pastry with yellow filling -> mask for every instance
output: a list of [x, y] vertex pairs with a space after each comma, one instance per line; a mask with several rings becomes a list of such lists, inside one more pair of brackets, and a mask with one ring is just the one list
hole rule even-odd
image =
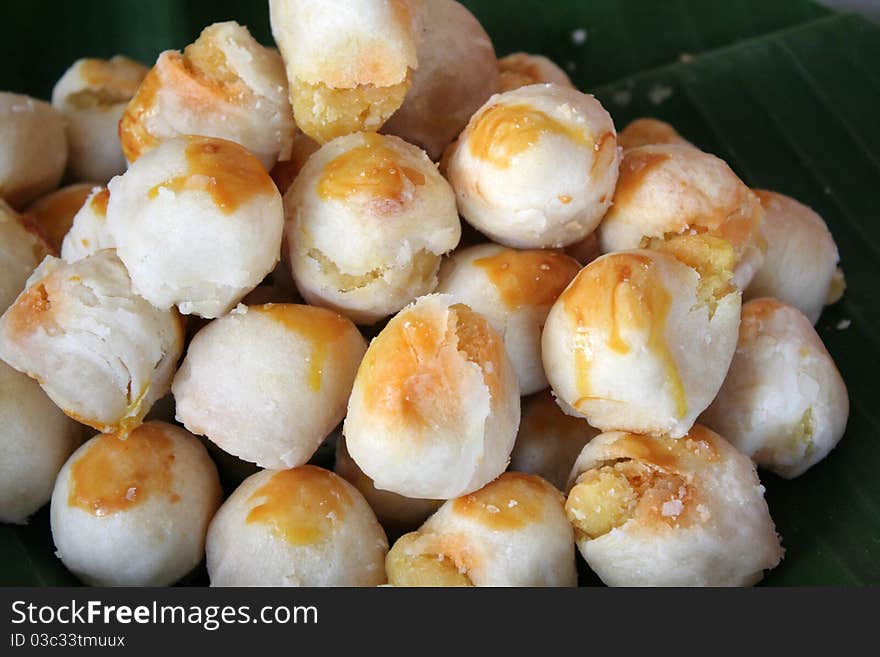
[[290, 99], [298, 128], [321, 144], [355, 131], [378, 131], [385, 122], [403, 103], [418, 64], [418, 47], [423, 29], [425, 8], [423, 0], [349, 0], [333, 2], [314, 2], [310, 0], [270, 0], [269, 5], [272, 33], [283, 57], [289, 84]]
[[264, 470], [247, 478], [224, 503], [212, 521], [207, 538], [207, 568], [212, 586], [287, 586], [292, 587], [377, 586], [385, 583], [384, 561], [388, 548], [387, 539], [372, 510], [357, 489], [342, 478], [326, 470], [309, 465], [287, 470]]
[[797, 477], [827, 456], [841, 439], [847, 424], [849, 404], [846, 386], [831, 357], [808, 319], [797, 309], [772, 299], [755, 299], [743, 304], [737, 349], [725, 381], [715, 400], [702, 416], [700, 421], [723, 435], [758, 464], [788, 479]]
[[149, 69], [138, 62], [123, 56], [117, 55], [108, 60], [90, 58], [78, 60], [71, 65], [54, 86], [52, 93], [52, 104], [65, 118], [69, 149], [68, 170], [73, 179], [104, 184], [112, 177], [126, 171], [126, 161], [122, 149], [118, 128], [119, 121]]
[[159, 310], [134, 293], [126, 269], [112, 250], [105, 250], [70, 265], [49, 255], [28, 280], [26, 288], [0, 318], [0, 358], [16, 369], [36, 379], [55, 404], [69, 416], [102, 432], [125, 431], [138, 425], [154, 403], [168, 392], [183, 346], [183, 324], [176, 310]]
[[619, 152], [613, 120], [596, 99], [571, 88], [552, 84], [536, 84], [493, 96], [473, 117], [451, 150], [446, 167], [447, 175], [455, 191], [460, 213], [473, 226], [496, 242], [515, 248], [540, 248], [561, 247], [581, 241], [596, 228], [611, 203], [618, 176]]
[[125, 157], [131, 164], [164, 141], [182, 135], [201, 135], [229, 140], [246, 147], [268, 171], [279, 160], [288, 160], [295, 128], [288, 98], [283, 62], [277, 52], [256, 42], [245, 27], [231, 21], [210, 25], [204, 29], [198, 39], [181, 52], [170, 50], [162, 53], [127, 106], [119, 124], [119, 133]]
[[774, 568], [782, 558], [782, 549], [754, 465], [723, 438], [697, 424], [680, 439], [642, 435], [617, 431], [601, 434], [586, 445], [574, 465], [565, 510], [572, 525], [579, 550], [591, 568], [608, 586], [750, 586], [761, 579], [765, 570]]
[[448, 501], [415, 532], [401, 536], [386, 557], [386, 571], [390, 585], [401, 587], [552, 587], [575, 586], [577, 581], [573, 544], [573, 534], [563, 509], [564, 498], [559, 491], [540, 477], [508, 471], [476, 492]]
[[222, 493], [216, 468], [204, 448], [195, 437], [179, 427], [161, 422], [148, 422], [123, 437], [117, 434], [98, 435], [87, 442], [68, 459], [58, 476], [51, 500], [51, 527], [57, 555], [68, 569], [84, 583], [93, 586], [169, 586], [190, 573], [203, 559], [208, 525], [221, 501]]
[[461, 226], [450, 186], [424, 152], [396, 137], [369, 133], [357, 133], [333, 140], [311, 156], [284, 197], [286, 228], [286, 256], [299, 291], [308, 303], [329, 307], [362, 324], [371, 324], [396, 312], [418, 297], [434, 290], [442, 255], [452, 250], [460, 240]]
[[507, 466], [520, 418], [519, 392], [515, 372], [504, 349], [503, 340], [484, 317], [448, 295], [424, 296], [392, 318], [370, 345], [357, 373], [343, 429], [349, 454], [377, 488], [416, 498], [447, 499], [473, 492], [501, 474]]
[[195, 434], [204, 435], [225, 451], [265, 468], [283, 469], [305, 464], [324, 439], [342, 419], [357, 369], [366, 348], [365, 340], [350, 321], [332, 311], [305, 305], [268, 303], [263, 305], [241, 306], [200, 330], [192, 340], [172, 385], [176, 408], [176, 418]]
[[586, 418], [592, 426], [607, 432], [615, 429], [677, 437], [685, 435], [701, 412], [710, 404], [723, 382], [736, 346], [741, 293], [730, 286], [706, 287], [698, 272], [667, 254], [647, 249], [603, 255], [583, 269], [558, 299], [549, 313], [542, 337], [542, 353], [545, 373], [562, 408], [568, 413]]

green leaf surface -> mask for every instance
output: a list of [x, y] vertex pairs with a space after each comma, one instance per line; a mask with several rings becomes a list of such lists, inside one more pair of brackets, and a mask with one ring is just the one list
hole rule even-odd
[[[833, 14], [805, 0], [732, 0], [728, 2], [627, 0], [506, 0], [465, 1], [485, 24], [500, 54], [518, 50], [545, 53], [568, 69], [577, 85], [596, 94], [621, 127], [638, 116], [654, 116], [672, 122], [687, 139], [727, 160], [749, 185], [777, 190], [809, 204], [827, 220], [839, 246], [849, 288], [842, 302], [827, 310], [816, 326], [848, 384], [852, 411], [845, 438], [827, 459], [793, 482], [762, 473], [769, 503], [787, 551], [783, 564], [766, 578], [767, 585], [863, 585], [880, 583], [880, 482], [875, 473], [880, 460], [880, 408], [871, 369], [880, 363], [880, 231], [876, 217], [880, 184], [880, 28], [859, 17]], [[1, 88], [47, 97], [55, 80], [76, 56], [109, 56], [120, 51], [150, 63], [161, 49], [183, 47], [209, 22], [232, 18], [249, 25], [259, 40], [270, 41], [267, 14], [264, 2], [84, 0], [35, 4], [27, 0], [6, 0], [0, 30]], [[53, 556], [45, 509], [26, 527], [0, 526], [0, 582], [7, 584], [62, 584], [74, 581]], [[572, 32], [586, 29], [586, 40], [576, 44]]]

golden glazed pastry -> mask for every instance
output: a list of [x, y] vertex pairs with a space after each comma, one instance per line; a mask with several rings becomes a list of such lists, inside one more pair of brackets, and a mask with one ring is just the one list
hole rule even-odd
[[0, 198], [19, 210], [33, 200], [56, 188], [61, 181], [68, 156], [68, 147], [62, 115], [48, 103], [27, 96], [6, 92], [0, 92]]
[[288, 159], [295, 128], [288, 99], [283, 63], [277, 52], [256, 42], [246, 28], [234, 22], [214, 23], [204, 29], [198, 39], [182, 51], [164, 51], [126, 108], [119, 125], [119, 132], [125, 157], [132, 163], [162, 142], [181, 135], [201, 135], [229, 140], [244, 146], [269, 170], [280, 160]]
[[369, 506], [357, 489], [339, 476], [315, 466], [306, 465], [288, 470], [264, 470], [246, 479], [223, 504], [211, 524], [207, 540], [207, 568], [212, 586], [376, 586], [386, 582], [383, 564], [388, 548], [386, 536]]
[[677, 132], [671, 124], [652, 118], [647, 117], [637, 119], [629, 123], [618, 135], [618, 141], [622, 148], [626, 150], [648, 145], [667, 144], [692, 145]]
[[366, 349], [365, 341], [352, 322], [332, 311], [305, 305], [268, 303], [249, 307], [240, 306], [227, 315], [207, 325], [193, 338], [173, 383], [177, 419], [192, 432], [206, 436], [225, 451], [266, 468], [282, 469], [305, 464], [328, 434], [341, 422], [357, 369]]
[[36, 379], [55, 404], [70, 417], [103, 432], [125, 431], [137, 426], [153, 404], [167, 392], [183, 347], [183, 324], [176, 310], [159, 310], [134, 293], [125, 267], [112, 250], [105, 250], [70, 265], [49, 255], [27, 282], [26, 288], [0, 319], [0, 357], [16, 369]]
[[0, 452], [4, 456], [0, 461], [0, 522], [22, 524], [50, 499], [56, 476], [68, 457], [81, 441], [82, 427], [62, 413], [40, 388], [38, 383], [0, 361]]
[[807, 318], [798, 310], [773, 299], [755, 299], [743, 305], [737, 349], [725, 381], [714, 402], [701, 417], [701, 422], [726, 436], [730, 442], [760, 465], [789, 480], [800, 475], [827, 456], [844, 434], [849, 408], [846, 386], [832, 359]]
[[203, 559], [208, 524], [220, 504], [222, 493], [216, 468], [204, 448], [196, 438], [181, 428], [161, 422], [150, 422], [142, 425], [124, 438], [116, 434], [104, 434], [92, 438], [73, 454], [61, 470], [52, 495], [51, 512], [52, 535], [58, 556], [69, 570], [88, 586], [169, 586], [191, 572]]
[[286, 255], [298, 289], [308, 303], [329, 307], [362, 324], [371, 324], [396, 312], [417, 297], [435, 290], [441, 256], [455, 248], [462, 232], [452, 189], [423, 151], [397, 137], [357, 132], [334, 140], [312, 155], [284, 197], [286, 220]]
[[510, 463], [509, 470], [539, 475], [561, 490], [565, 490], [574, 461], [586, 443], [600, 433], [581, 418], [571, 416], [563, 412], [550, 392], [545, 390], [522, 400], [522, 417]]
[[541, 477], [508, 471], [476, 492], [448, 501], [417, 531], [403, 536], [393, 546], [386, 559], [386, 570], [390, 585], [399, 586], [461, 587], [468, 586], [575, 586], [577, 581], [574, 556], [572, 528], [567, 521], [563, 508], [564, 497]]
[[575, 88], [569, 77], [558, 65], [544, 55], [516, 52], [501, 58], [497, 62], [497, 67], [499, 78], [499, 92], [509, 91], [533, 84], [545, 84], [550, 83], [566, 87]]
[[279, 261], [284, 218], [281, 197], [270, 177], [259, 161], [239, 144], [210, 137], [186, 136], [167, 140], [140, 158], [125, 173], [110, 182], [106, 221], [111, 240], [130, 274], [133, 290], [158, 308], [167, 309], [176, 305], [182, 313], [214, 318], [227, 312], [264, 279]]
[[571, 487], [566, 503], [566, 513], [573, 526], [579, 550], [591, 569], [609, 586], [749, 586], [762, 579], [764, 570], [774, 568], [784, 555], [753, 463], [722, 438], [697, 424], [681, 439], [647, 436], [616, 431], [599, 435], [584, 447], [571, 474]]
[[377, 488], [416, 498], [447, 499], [476, 491], [506, 469], [520, 417], [519, 393], [515, 373], [499, 336], [484, 317], [449, 296], [435, 294], [422, 297], [396, 315], [371, 343], [356, 376], [343, 429], [349, 454]]
[[[731, 282], [743, 291], [763, 263], [766, 245], [762, 230], [764, 212], [757, 197], [733, 172], [723, 160], [686, 144], [667, 143], [642, 146], [625, 150], [612, 206], [599, 227], [600, 247], [604, 253], [637, 248], [651, 248], [667, 251], [683, 262], [697, 269], [703, 278], [718, 276], [719, 259], [734, 258], [734, 267]], [[722, 253], [728, 249], [733, 251], [730, 255]]]
[[437, 292], [447, 294], [485, 316], [503, 338], [506, 351], [516, 372], [521, 395], [531, 394], [548, 386], [541, 359], [541, 333], [550, 308], [560, 294], [581, 269], [579, 263], [562, 253], [546, 250], [516, 250], [493, 244], [484, 244], [456, 251], [444, 261], [440, 271]]
[[585, 417], [593, 427], [606, 431], [617, 429], [677, 437], [685, 435], [701, 412], [710, 404], [722, 384], [736, 346], [741, 294], [731, 286], [706, 291], [696, 271], [666, 254], [646, 249], [604, 255], [583, 269], [555, 303], [548, 316], [542, 338], [543, 367], [559, 403], [567, 413]]
[[764, 233], [767, 243], [767, 252], [764, 262], [745, 292], [745, 299], [772, 297], [798, 308], [815, 325], [825, 305], [837, 302], [845, 286], [842, 270], [838, 267], [839, 259], [837, 246], [823, 219], [808, 207], [789, 197], [770, 191], [754, 190], [765, 210]]
[[413, 73], [418, 67], [418, 43], [422, 33], [425, 8], [422, 0], [347, 0], [330, 3], [307, 0], [269, 0], [272, 33], [284, 59], [289, 85], [291, 102], [298, 127], [309, 136], [321, 143], [357, 131], [377, 131], [402, 104], [410, 86]]
[[117, 55], [108, 60], [90, 58], [77, 60], [59, 79], [52, 91], [52, 105], [64, 116], [69, 147], [68, 170], [73, 179], [104, 184], [112, 177], [125, 172], [126, 162], [120, 142], [118, 124], [129, 102], [135, 94], [149, 69], [136, 61]]
[[425, 27], [417, 52], [419, 66], [412, 76], [412, 84], [402, 105], [383, 126], [383, 132], [396, 135], [424, 149], [433, 160], [438, 160], [452, 140], [461, 132], [474, 112], [485, 103], [490, 96], [498, 91], [498, 75], [494, 48], [490, 39], [478, 21], [468, 9], [455, 0], [430, 0], [426, 5]]
[[618, 175], [619, 154], [613, 120], [595, 98], [568, 87], [538, 84], [495, 95], [475, 114], [449, 154], [446, 171], [457, 197], [459, 211], [469, 223], [496, 242], [515, 248], [544, 248], [565, 246], [582, 240], [595, 229], [611, 203]]

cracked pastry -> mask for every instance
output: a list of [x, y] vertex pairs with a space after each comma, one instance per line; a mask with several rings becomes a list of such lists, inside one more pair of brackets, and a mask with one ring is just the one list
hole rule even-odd
[[103, 432], [124, 432], [138, 425], [154, 403], [167, 392], [183, 347], [183, 323], [176, 310], [158, 310], [133, 292], [125, 267], [112, 250], [105, 250], [70, 265], [48, 255], [27, 282], [26, 288], [0, 318], [0, 358], [16, 369], [36, 379], [55, 404], [71, 418]]
[[735, 446], [754, 460], [757, 464], [787, 479], [797, 477], [827, 456], [843, 436], [847, 423], [849, 404], [846, 386], [833, 360], [807, 317], [797, 309], [773, 299], [753, 299], [743, 305], [737, 349], [725, 381], [715, 400], [699, 420], [725, 436]]
[[461, 226], [450, 186], [424, 152], [399, 138], [371, 133], [356, 133], [333, 140], [311, 156], [284, 197], [286, 249], [292, 275], [303, 298], [309, 303], [331, 308], [362, 324], [371, 324], [396, 312], [415, 299], [434, 290], [442, 255], [454, 249], [461, 237]]
[[497, 477], [507, 466], [520, 418], [519, 392], [515, 373], [499, 336], [484, 317], [447, 295], [434, 294], [422, 297], [393, 317], [369, 346], [358, 371], [343, 429], [349, 454], [377, 488], [416, 498], [447, 499], [470, 493]]
[[749, 586], [761, 580], [764, 570], [775, 568], [784, 554], [764, 497], [764, 489], [750, 460], [718, 435], [696, 424], [687, 435], [679, 439], [647, 436], [616, 431], [599, 435], [584, 447], [573, 468], [565, 510], [574, 529], [577, 546], [592, 570], [609, 586]]

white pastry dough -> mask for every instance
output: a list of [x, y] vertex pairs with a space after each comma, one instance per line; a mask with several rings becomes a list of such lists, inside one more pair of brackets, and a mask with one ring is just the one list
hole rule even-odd
[[457, 137], [473, 114], [490, 96], [498, 91], [498, 75], [494, 48], [490, 39], [478, 21], [468, 9], [455, 0], [430, 0], [426, 5], [425, 29], [418, 47], [418, 70], [413, 73], [411, 86], [401, 107], [383, 126], [383, 132], [396, 135], [424, 149], [433, 160], [438, 160], [447, 146]]
[[4, 456], [0, 461], [0, 523], [25, 523], [27, 519], [50, 499], [56, 476], [72, 451], [79, 445], [82, 435], [82, 427], [64, 415], [41, 390], [37, 382], [0, 361], [0, 452]]
[[0, 200], [0, 311], [5, 310], [24, 288], [26, 281], [45, 255], [47, 250], [47, 245], [40, 237], [27, 227], [21, 216], [17, 213], [4, 201]]
[[687, 436], [677, 439], [613, 432], [601, 434], [585, 446], [574, 467], [565, 511], [574, 527], [579, 550], [594, 572], [609, 586], [749, 586], [762, 579], [764, 570], [774, 568], [784, 555], [753, 464], [723, 438], [696, 424]]
[[211, 25], [204, 29], [198, 39], [182, 51], [164, 51], [125, 110], [119, 125], [123, 151], [130, 164], [163, 141], [182, 135], [201, 135], [229, 140], [244, 146], [269, 170], [279, 160], [288, 159], [295, 128], [288, 99], [283, 64], [277, 52], [256, 42], [245, 27], [230, 21]]
[[307, 465], [289, 470], [265, 470], [246, 479], [225, 502], [211, 523], [207, 543], [207, 567], [212, 586], [378, 586], [386, 581], [383, 564], [388, 548], [386, 536], [366, 501], [353, 486], [333, 473], [314, 466]]
[[285, 196], [287, 258], [298, 289], [308, 303], [333, 308], [359, 323], [371, 324], [400, 310], [417, 297], [435, 289], [441, 256], [455, 247], [462, 232], [452, 189], [423, 151], [396, 137], [363, 132], [337, 138], [312, 155]]
[[521, 251], [492, 244], [484, 244], [457, 251], [442, 264], [437, 292], [447, 294], [485, 316], [504, 340], [505, 348], [517, 375], [521, 395], [529, 395], [548, 386], [541, 359], [541, 333], [550, 308], [560, 294], [581, 269], [579, 263], [564, 254], [547, 250], [531, 250]]
[[64, 237], [61, 246], [61, 257], [67, 262], [75, 262], [91, 255], [101, 250], [115, 248], [115, 243], [110, 234], [106, 219], [110, 195], [107, 187], [95, 187], [91, 192], [75, 215], [70, 229]]
[[19, 210], [31, 201], [56, 188], [61, 180], [68, 157], [68, 149], [63, 117], [49, 103], [26, 96], [7, 92], [0, 92], [0, 198]]
[[701, 412], [710, 404], [722, 384], [735, 349], [740, 308], [740, 292], [728, 286], [709, 294], [701, 288], [698, 273], [666, 254], [647, 250], [606, 254], [585, 267], [558, 299], [548, 315], [542, 338], [544, 368], [553, 391], [566, 412], [586, 418], [592, 426], [605, 431], [617, 429], [677, 437], [685, 435]]
[[847, 389], [832, 359], [807, 318], [797, 309], [772, 299], [755, 299], [743, 305], [737, 350], [726, 379], [717, 397], [701, 418], [701, 422], [722, 434], [759, 465], [789, 479], [800, 475], [827, 456], [844, 435], [849, 409]]
[[129, 433], [125, 439], [113, 433], [94, 437], [73, 454], [61, 470], [52, 495], [51, 516], [52, 534], [58, 556], [69, 570], [85, 583], [94, 586], [169, 586], [191, 572], [202, 561], [208, 524], [220, 504], [222, 492], [216, 468], [204, 448], [196, 438], [181, 428], [160, 422], [150, 422]]
[[109, 182], [110, 198], [107, 210], [107, 226], [120, 258], [130, 273], [134, 291], [159, 308], [166, 309], [176, 305], [182, 313], [214, 318], [224, 314], [263, 280], [279, 261], [283, 222], [283, 208], [279, 192], [260, 162], [238, 144], [217, 138], [186, 136], [166, 141], [140, 158], [126, 173]]
[[136, 427], [155, 401], [167, 392], [183, 347], [183, 325], [177, 311], [158, 310], [133, 292], [126, 270], [112, 250], [106, 250], [70, 265], [49, 255], [31, 277], [25, 289], [0, 319], [0, 357], [16, 369], [38, 380], [46, 393], [67, 415], [104, 433]]
[[240, 306], [231, 313], [209, 324], [193, 338], [173, 383], [177, 419], [194, 433], [206, 436], [225, 451], [265, 468], [283, 469], [305, 464], [323, 440], [342, 419], [357, 369], [366, 349], [366, 342], [351, 322], [333, 311], [304, 305], [272, 303], [248, 307]]
[[306, 134], [322, 143], [343, 135], [362, 130], [375, 132], [399, 108], [409, 87], [412, 73], [418, 66], [418, 42], [421, 36], [425, 10], [422, 0], [341, 0], [331, 3], [306, 0], [269, 0], [271, 31], [284, 59], [290, 88], [290, 97], [297, 124]]
[[571, 88], [549, 84], [528, 86], [494, 96], [473, 116], [448, 157], [447, 174], [457, 196], [459, 211], [469, 223], [495, 241], [516, 248], [562, 247], [582, 240], [596, 228], [611, 203], [618, 175], [619, 153], [612, 119], [596, 99]]
[[111, 177], [125, 172], [126, 162], [120, 142], [118, 124], [129, 102], [135, 94], [149, 69], [136, 61], [117, 55], [108, 60], [96, 59], [79, 59], [59, 79], [52, 91], [52, 104], [65, 118], [69, 149], [68, 170], [73, 179], [104, 185]]
[[563, 495], [540, 477], [509, 471], [476, 492], [447, 502], [416, 532], [401, 537], [392, 548], [386, 560], [389, 583], [395, 586], [476, 586], [510, 587], [575, 586], [577, 581], [574, 556], [573, 533], [563, 510]]
[[349, 454], [379, 489], [417, 498], [447, 499], [473, 492], [499, 475], [507, 466], [520, 418], [519, 392], [514, 371], [504, 350], [502, 339], [482, 316], [447, 295], [427, 295], [397, 314], [370, 344], [355, 381], [343, 429]]
[[839, 258], [837, 246], [823, 219], [811, 209], [791, 198], [775, 192], [754, 190], [765, 211], [763, 231], [767, 242], [767, 251], [764, 262], [745, 292], [745, 299], [772, 297], [798, 308], [813, 324], [817, 322], [825, 305], [837, 301], [844, 286], [842, 273], [838, 266]]

